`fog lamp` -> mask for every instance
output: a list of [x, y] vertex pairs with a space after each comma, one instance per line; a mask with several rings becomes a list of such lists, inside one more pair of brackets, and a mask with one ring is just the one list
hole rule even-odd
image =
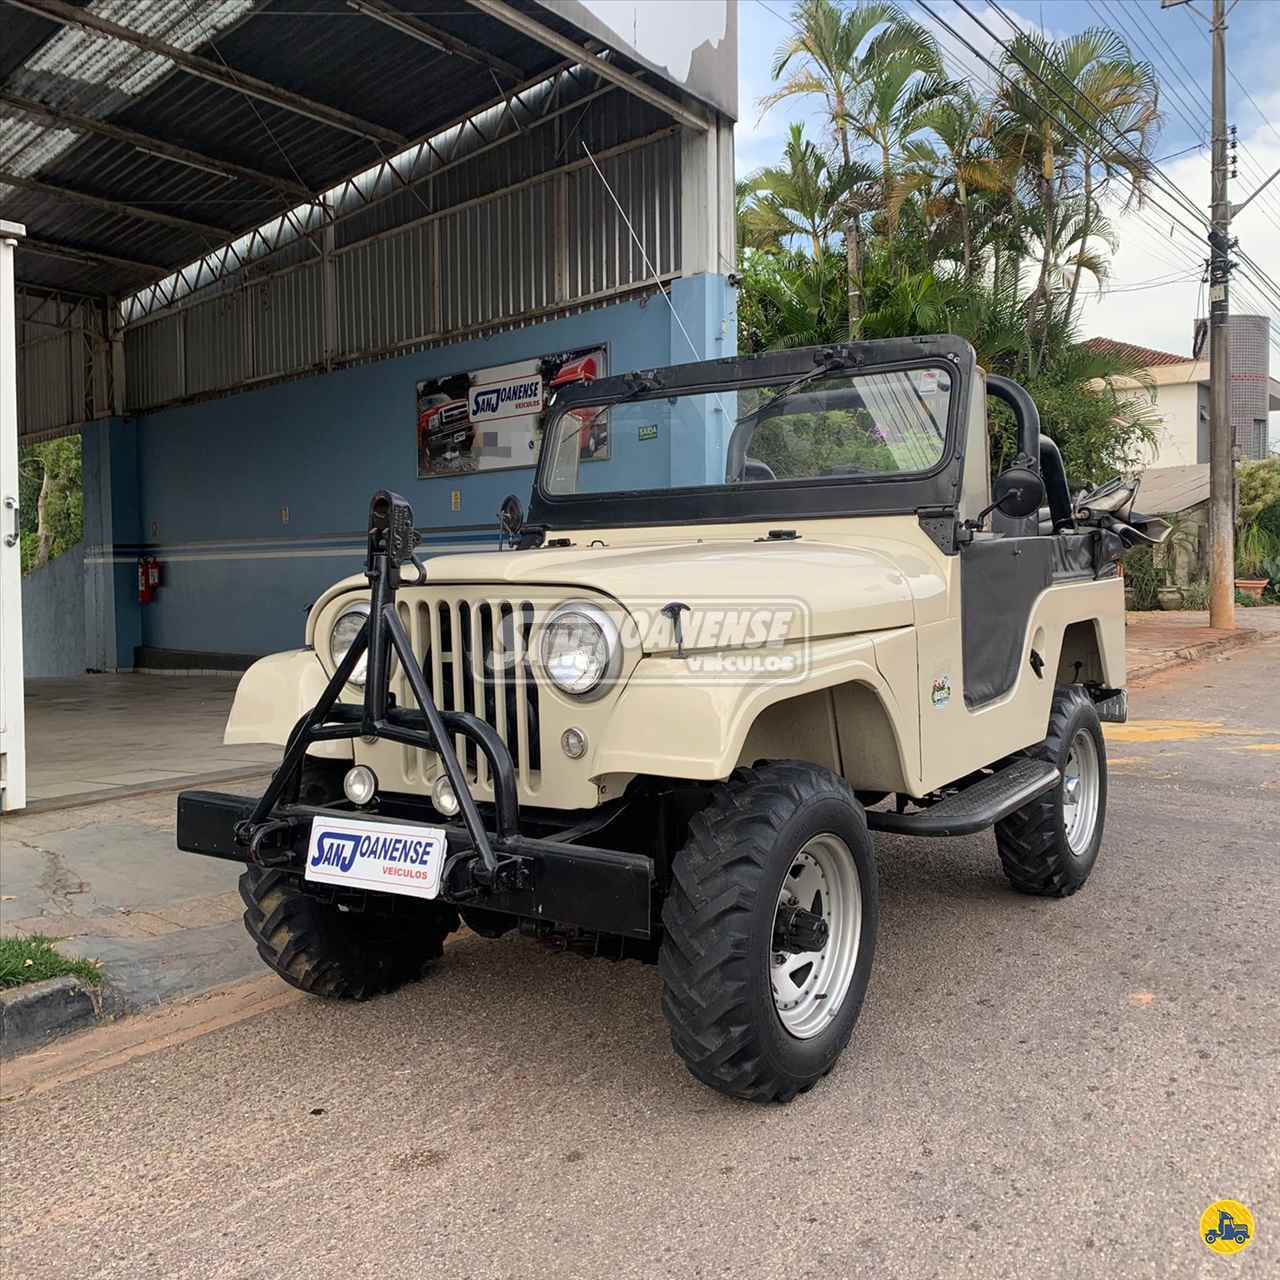
[[356, 765], [347, 772], [344, 778], [343, 789], [348, 800], [357, 807], [369, 804], [375, 797], [378, 785], [376, 776], [372, 769], [364, 765]]
[[458, 812], [461, 805], [447, 776], [442, 774], [436, 781], [432, 789], [432, 802], [437, 812], [446, 817], [454, 817]]
[[569, 758], [576, 760], [583, 757], [587, 748], [587, 739], [585, 733], [577, 727], [570, 727], [563, 732], [561, 740], [562, 749]]

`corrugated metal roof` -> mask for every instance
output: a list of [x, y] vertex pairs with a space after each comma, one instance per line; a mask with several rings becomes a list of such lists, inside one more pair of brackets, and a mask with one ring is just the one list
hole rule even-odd
[[1188, 510], [1209, 498], [1209, 464], [1195, 464], [1152, 469], [1143, 473], [1139, 493], [1135, 503], [1136, 507], [1147, 514], [1160, 515], [1172, 514]]
[[[19, 282], [112, 297], [131, 292], [218, 246], [252, 229], [300, 203], [260, 181], [209, 172], [145, 151], [128, 141], [61, 126], [0, 101], [0, 170], [43, 185], [39, 191], [0, 184], [0, 217], [25, 223], [32, 240], [71, 252], [102, 255], [103, 261], [76, 260], [19, 246]], [[185, 147], [214, 162], [228, 161], [320, 193], [394, 153], [397, 148], [178, 69], [166, 56], [13, 7], [43, 0], [0, 0], [6, 35], [0, 55], [0, 92]], [[367, 122], [377, 129], [417, 139], [480, 107], [512, 84], [489, 67], [459, 54], [444, 53], [335, 0], [227, 0], [217, 5], [139, 4], [134, 0], [93, 0], [86, 11]], [[560, 65], [560, 55], [455, 0], [396, 0], [396, 13], [420, 16], [438, 29], [510, 64], [529, 78]], [[528, 0], [515, 5], [581, 43], [588, 38], [559, 15]], [[161, 222], [145, 214], [159, 213], [199, 227]], [[115, 203], [110, 209], [95, 205], [73, 193]], [[401, 212], [415, 216], [408, 200]]]

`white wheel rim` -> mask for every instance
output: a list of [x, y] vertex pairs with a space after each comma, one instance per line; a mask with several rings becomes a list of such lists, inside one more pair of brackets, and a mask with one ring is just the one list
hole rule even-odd
[[793, 953], [775, 951], [770, 937], [770, 976], [775, 1009], [784, 1028], [797, 1039], [809, 1039], [823, 1031], [837, 1015], [848, 992], [857, 961], [862, 923], [862, 894], [856, 864], [847, 843], [830, 833], [815, 836], [798, 852], [782, 882], [774, 916], [785, 907], [800, 907], [821, 916], [829, 927], [826, 944], [820, 951]]
[[1079, 858], [1087, 853], [1093, 840], [1098, 818], [1100, 795], [1100, 766], [1098, 749], [1093, 736], [1087, 729], [1080, 729], [1073, 737], [1064, 768], [1061, 788], [1063, 825], [1067, 844], [1071, 854]]

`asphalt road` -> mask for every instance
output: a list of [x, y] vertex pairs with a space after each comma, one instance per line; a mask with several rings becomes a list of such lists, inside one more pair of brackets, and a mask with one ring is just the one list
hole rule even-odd
[[[1005, 889], [989, 835], [933, 844], [881, 838], [882, 933], [868, 1000], [851, 1048], [828, 1080], [787, 1108], [735, 1104], [696, 1085], [669, 1051], [654, 969], [544, 954], [534, 943], [461, 938], [422, 984], [361, 1007], [295, 999], [169, 1048], [161, 1038], [135, 1057], [2, 1107], [4, 1279], [78, 1277], [701, 1277], [994, 1276], [1159, 1277], [1280, 1274], [1280, 642], [1156, 677], [1134, 700], [1134, 722], [1111, 735], [1112, 789], [1104, 853], [1087, 888], [1063, 903], [1022, 898]], [[1201, 1210], [1221, 1196], [1242, 1200], [1256, 1215], [1255, 1242], [1231, 1260], [1211, 1255], [1198, 1238]]]

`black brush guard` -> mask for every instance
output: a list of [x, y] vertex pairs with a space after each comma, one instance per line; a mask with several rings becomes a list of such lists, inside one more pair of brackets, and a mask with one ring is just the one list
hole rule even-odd
[[[431, 814], [428, 823], [445, 831], [447, 848], [439, 899], [463, 906], [477, 906], [558, 925], [640, 938], [650, 936], [654, 862], [639, 854], [521, 835], [515, 768], [508, 747], [493, 727], [472, 713], [437, 709], [395, 605], [402, 564], [414, 564], [423, 583], [427, 571], [412, 555], [417, 540], [412, 509], [405, 499], [382, 489], [371, 501], [366, 573], [371, 587], [371, 612], [314, 708], [295, 725], [271, 782], [260, 798], [187, 790], [178, 797], [177, 845], [183, 851], [302, 872], [314, 819], [351, 816], [370, 823], [424, 821], [424, 806], [413, 798], [383, 797], [375, 809], [321, 808], [299, 804], [301, 771], [312, 743], [375, 737], [436, 753], [459, 803], [461, 822], [446, 822]], [[487, 759], [494, 790], [494, 830], [487, 830], [453, 746], [454, 734], [468, 738]], [[419, 709], [395, 707], [389, 687], [393, 655], [401, 662]], [[363, 705], [338, 702], [358, 662], [368, 652]]]

